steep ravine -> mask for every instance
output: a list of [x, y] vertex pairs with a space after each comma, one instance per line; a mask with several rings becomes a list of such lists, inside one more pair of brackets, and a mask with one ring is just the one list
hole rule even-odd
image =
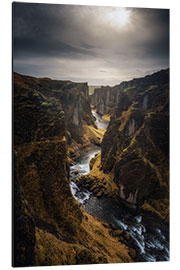
[[[142, 261], [168, 260], [168, 172], [168, 72], [164, 71], [148, 77], [125, 83], [112, 89], [112, 95], [107, 94], [107, 99], [111, 109], [100, 114], [108, 113], [112, 117], [107, 128], [107, 122], [102, 119], [97, 110], [91, 112], [90, 102], [87, 83], [77, 83], [25, 76], [15, 73], [13, 98], [14, 106], [14, 134], [13, 149], [14, 177], [13, 181], [14, 191], [14, 231], [15, 239], [13, 246], [16, 251], [13, 260], [14, 266], [31, 266], [106, 263], [116, 263]], [[106, 96], [98, 90], [99, 101], [106, 100]], [[129, 208], [122, 202], [131, 203], [134, 208]], [[71, 178], [71, 190], [69, 183]]]
[[82, 209], [71, 193], [69, 183], [69, 165], [73, 158], [79, 158], [79, 153], [95, 146], [97, 147], [101, 144], [103, 130], [97, 130], [90, 108], [87, 83], [80, 84], [67, 81], [52, 80], [48, 78], [37, 78], [14, 73], [13, 80], [14, 84], [13, 91], [13, 163], [14, 172], [13, 183], [14, 192], [13, 201], [14, 212], [13, 221], [13, 231], [14, 235], [13, 248], [13, 266], [39, 266], [108, 263], [133, 262], [135, 251], [131, 249], [123, 242], [111, 236], [111, 229]]
[[[118, 237], [125, 240], [128, 245], [136, 250], [136, 254], [135, 261], [164, 261], [169, 260], [169, 239], [168, 226], [164, 224], [160, 218], [159, 219], [155, 216], [138, 209], [131, 209], [122, 204], [117, 203], [113, 198], [109, 198], [105, 196], [98, 197], [92, 192], [81, 186], [78, 187], [78, 183], [75, 178], [86, 175], [90, 172], [90, 160], [101, 151], [95, 148], [95, 149], [82, 154], [82, 158], [78, 160], [76, 165], [70, 167], [70, 177], [71, 181], [70, 184], [72, 193], [75, 198], [89, 214], [96, 216], [102, 221], [109, 223], [111, 226], [115, 226], [116, 230], [114, 233]], [[102, 127], [103, 121], [100, 115], [93, 112], [93, 114], [96, 118], [96, 123], [99, 122], [99, 127]]]
[[[103, 87], [96, 89], [90, 99], [96, 111], [103, 115], [107, 113], [111, 115], [110, 123], [104, 136], [102, 142], [102, 148], [100, 160], [101, 171], [106, 175], [111, 174], [113, 179], [112, 184], [117, 187], [117, 197], [129, 203], [137, 204], [147, 211], [152, 212], [168, 222], [169, 208], [169, 69], [165, 69], [142, 78], [134, 79], [128, 82], [124, 82], [113, 87]], [[104, 109], [100, 110], [103, 105]]]
[[167, 69], [142, 78], [132, 80], [113, 87], [103, 87], [96, 89], [90, 97], [93, 108], [97, 110], [95, 116], [107, 114], [111, 115], [110, 122], [104, 135], [101, 146], [101, 153], [99, 153], [91, 160], [90, 165], [92, 169], [88, 175], [83, 175], [75, 179], [78, 188], [88, 189], [88, 199], [83, 203], [83, 207], [92, 214], [117, 226], [125, 232], [129, 234], [128, 246], [133, 246], [137, 252], [135, 261], [151, 261], [168, 260], [169, 256], [169, 250], [168, 246], [169, 230], [168, 222], [169, 214], [169, 111], [169, 70]]

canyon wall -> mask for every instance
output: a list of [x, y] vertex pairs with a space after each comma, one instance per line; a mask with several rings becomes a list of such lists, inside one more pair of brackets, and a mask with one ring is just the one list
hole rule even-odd
[[93, 117], [90, 110], [87, 84], [79, 84], [68, 81], [57, 81], [46, 78], [42, 79], [26, 76], [14, 73], [13, 80], [13, 187], [13, 232], [14, 236], [13, 247], [13, 266], [19, 267], [24, 266], [82, 264], [116, 262], [128, 262], [133, 261], [132, 256], [129, 255], [129, 249], [122, 243], [112, 237], [109, 233], [109, 229], [105, 227], [95, 219], [83, 211], [79, 204], [73, 197], [70, 190], [69, 179], [69, 174], [68, 151], [70, 147], [83, 145], [84, 141], [88, 144], [88, 138], [84, 139], [83, 128], [89, 125], [95, 126]]
[[136, 204], [146, 210], [158, 213], [163, 219], [167, 216], [169, 209], [169, 70], [164, 70], [141, 79], [135, 79], [129, 82], [120, 84], [116, 89], [119, 94], [119, 98], [116, 109], [113, 114], [107, 131], [104, 136], [102, 144], [102, 149], [101, 162], [103, 171], [108, 173], [113, 171], [114, 175], [114, 181], [119, 189], [119, 197], [127, 202]]
[[[27, 258], [24, 251], [25, 245], [23, 242], [26, 239], [35, 238], [37, 233], [37, 228], [45, 230], [54, 235], [59, 235], [62, 227], [64, 235], [68, 234], [67, 228], [71, 226], [71, 219], [78, 227], [81, 221], [82, 214], [71, 195], [68, 176], [69, 172], [67, 160], [67, 151], [65, 114], [60, 103], [61, 91], [57, 91], [57, 87], [63, 87], [61, 81], [59, 84], [48, 79], [38, 79], [14, 74], [14, 147], [14, 162], [15, 220], [15, 234], [17, 238], [15, 241], [15, 251], [20, 254], [15, 254], [14, 263], [17, 266], [22, 266], [27, 264], [27, 259], [21, 259], [23, 256]], [[25, 210], [24, 226], [19, 227], [18, 222], [23, 217], [23, 212], [18, 211], [19, 208]], [[35, 242], [26, 241], [26, 246], [35, 252]], [[34, 228], [26, 231], [24, 228], [28, 228], [27, 224], [34, 224]], [[30, 265], [34, 263], [33, 259], [26, 265]], [[20, 244], [22, 240], [22, 247]]]
[[167, 84], [168, 82], [168, 75], [167, 77], [168, 70], [162, 70], [162, 71], [140, 78], [136, 78], [132, 80], [123, 82], [118, 85], [112, 86], [114, 87], [106, 86], [101, 86], [101, 88], [96, 88], [93, 93], [90, 97], [90, 101], [96, 110], [96, 112], [102, 115], [107, 114], [112, 114], [115, 110], [117, 106], [122, 110], [126, 110], [130, 103], [129, 98], [133, 98], [134, 93], [132, 93], [136, 91], [132, 91], [129, 93], [133, 96], [131, 97], [125, 96], [124, 94], [124, 90], [131, 89], [135, 89], [140, 91], [140, 88], [144, 89], [151, 85], [158, 85]]
[[127, 205], [137, 205], [143, 209], [154, 213], [163, 218], [167, 217], [169, 212], [169, 68], [142, 78], [134, 79], [128, 82], [123, 82], [119, 85], [112, 87], [103, 87], [96, 89], [91, 98], [92, 106], [101, 114], [111, 114], [111, 119], [109, 125], [102, 142], [101, 165], [103, 172], [108, 175], [111, 174], [114, 183], [118, 189], [118, 194], [115, 196], [128, 204]]

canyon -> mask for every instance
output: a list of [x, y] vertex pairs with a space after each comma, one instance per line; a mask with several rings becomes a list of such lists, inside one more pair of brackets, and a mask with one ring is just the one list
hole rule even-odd
[[104, 87], [96, 88], [93, 94], [89, 95], [88, 84], [68, 81], [52, 80], [48, 78], [37, 78], [14, 73], [13, 80], [13, 129], [14, 133], [13, 144], [13, 208], [14, 212], [13, 223], [14, 240], [13, 245], [13, 266], [29, 266], [110, 263], [117, 263], [141, 261], [169, 260], [168, 242], [169, 238], [168, 226], [169, 220], [169, 68], [142, 78], [132, 80], [113, 87]]
[[127, 202], [137, 204], [144, 209], [150, 210], [163, 218], [168, 217], [169, 213], [168, 207], [169, 203], [169, 70], [164, 70], [145, 77], [122, 83], [112, 88], [106, 88], [96, 89], [94, 94], [90, 97], [96, 111], [102, 115], [110, 113], [111, 120], [102, 142], [101, 160], [102, 170], [106, 173], [113, 172], [114, 182], [118, 188], [118, 196]]

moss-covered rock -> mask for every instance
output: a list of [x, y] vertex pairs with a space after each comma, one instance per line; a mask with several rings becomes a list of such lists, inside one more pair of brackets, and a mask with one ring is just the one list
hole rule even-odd
[[[113, 179], [118, 187], [119, 197], [123, 200], [131, 204], [142, 206], [145, 200], [154, 209], [159, 213], [159, 216], [164, 217], [168, 214], [169, 209], [168, 205], [169, 193], [169, 106], [169, 70], [163, 70], [152, 75], [126, 82], [112, 88], [110, 93], [118, 98], [114, 104], [116, 108], [112, 114], [109, 126], [105, 134], [102, 142], [101, 165], [105, 174], [113, 173]], [[103, 100], [103, 89], [94, 91], [94, 98], [98, 94], [98, 101]], [[162, 207], [155, 203], [158, 199]]]
[[[117, 242], [117, 240], [108, 234], [108, 229], [105, 229], [101, 223], [97, 221], [92, 217], [87, 217], [73, 197], [70, 190], [69, 179], [69, 173], [68, 154], [72, 151], [76, 156], [76, 151], [82, 142], [82, 147], [86, 144], [90, 143], [87, 138], [81, 138], [81, 133], [77, 132], [81, 129], [81, 123], [83, 133], [83, 125], [91, 124], [93, 127], [94, 119], [90, 112], [90, 106], [88, 102], [87, 84], [76, 84], [69, 81], [56, 81], [45, 78], [41, 79], [14, 74], [14, 91], [13, 95], [14, 109], [14, 141], [13, 145], [14, 161], [14, 174], [13, 183], [15, 200], [14, 207], [14, 241], [13, 245], [14, 259], [14, 266], [31, 266], [81, 264], [132, 261], [128, 253], [128, 248]], [[121, 250], [121, 256], [117, 258], [116, 253], [112, 247], [115, 243], [117, 250]], [[76, 117], [73, 119], [73, 110], [75, 110]], [[102, 234], [97, 233], [102, 229]], [[68, 150], [68, 145], [72, 147]], [[91, 179], [86, 181], [91, 183]], [[78, 108], [76, 105], [78, 100]]]

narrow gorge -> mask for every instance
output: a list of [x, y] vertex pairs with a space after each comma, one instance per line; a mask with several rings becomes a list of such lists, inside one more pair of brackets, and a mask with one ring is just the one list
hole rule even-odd
[[14, 105], [14, 134], [13, 151], [14, 177], [13, 181], [14, 195], [14, 248], [15, 252], [13, 260], [15, 266], [86, 264], [105, 263], [115, 263], [149, 261], [169, 261], [169, 105], [169, 68], [142, 78], [131, 80], [112, 87], [108, 86], [95, 89], [93, 94], [89, 95], [88, 84], [68, 81], [52, 80], [48, 78], [37, 78], [14, 73], [14, 89], [13, 93]]

